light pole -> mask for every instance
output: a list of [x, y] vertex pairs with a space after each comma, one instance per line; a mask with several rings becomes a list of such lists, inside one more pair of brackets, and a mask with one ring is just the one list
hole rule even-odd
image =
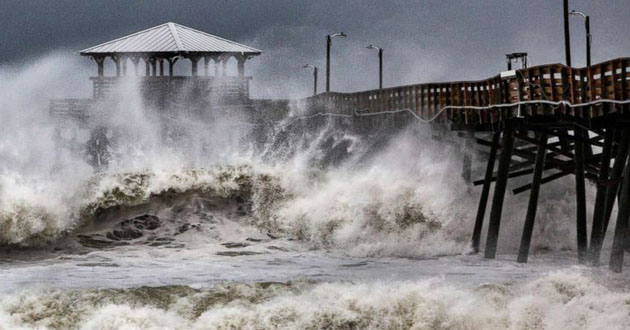
[[591, 67], [591, 48], [592, 36], [590, 32], [590, 17], [581, 12], [573, 10], [569, 13], [569, 14], [573, 16], [579, 16], [583, 17], [585, 21], [586, 39], [586, 63], [587, 67]]
[[339, 32], [341, 33], [337, 33], [330, 35], [330, 34], [326, 36], [327, 42], [327, 46], [326, 65], [326, 92], [330, 92], [330, 54], [332, 39], [336, 37], [346, 37], [346, 34], [343, 32]]
[[571, 59], [570, 38], [569, 21], [568, 17], [569, 15], [568, 6], [569, 8], [568, 0], [563, 0], [563, 5], [564, 27], [565, 49], [566, 65], [570, 67], [571, 67]]
[[374, 49], [378, 50], [379, 66], [379, 89], [382, 89], [383, 87], [383, 49], [379, 47], [373, 45], [369, 45], [368, 47], [367, 45], [367, 49]]
[[306, 64], [302, 67], [305, 68], [312, 68], [313, 70], [314, 85], [313, 86], [314, 92], [313, 90], [313, 95], [316, 95], [317, 93], [317, 89], [318, 73], [318, 69], [317, 67], [310, 64]]

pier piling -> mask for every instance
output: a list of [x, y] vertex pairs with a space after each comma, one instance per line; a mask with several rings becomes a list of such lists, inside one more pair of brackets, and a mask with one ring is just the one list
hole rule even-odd
[[488, 233], [486, 241], [486, 247], [484, 257], [492, 259], [495, 258], [498, 240], [503, 205], [508, 178], [509, 170], [514, 142], [515, 120], [506, 120], [503, 134], [502, 149], [499, 160], [497, 178], [493, 198], [489, 222]]
[[492, 136], [492, 144], [488, 158], [484, 181], [482, 190], [478, 206], [478, 209], [472, 237], [472, 248], [475, 254], [479, 251], [480, 239], [482, 229], [491, 185], [496, 157], [501, 133], [500, 131], [495, 131]]
[[544, 167], [548, 138], [546, 133], [539, 133], [539, 143], [536, 156], [528, 206], [526, 217], [521, 240], [517, 262], [521, 263], [525, 263], [527, 262], [534, 225], [538, 203], [539, 190]]
[[578, 260], [581, 264], [585, 262], [587, 255], [588, 244], [587, 221], [586, 217], [587, 211], [586, 207], [584, 161], [585, 156], [584, 137], [586, 135], [583, 129], [578, 125], [574, 125], [575, 148], [574, 152], [575, 170], [576, 208], [576, 226], [577, 238]]
[[[615, 229], [609, 265], [609, 269], [614, 272], [622, 272], [624, 253], [624, 248], [627, 243], [628, 233], [628, 222], [630, 215], [630, 166], [624, 165], [625, 168], [623, 178], [623, 182], [621, 185], [621, 194], [619, 200], [619, 207]], [[627, 153], [624, 158], [615, 160], [627, 165]]]
[[604, 144], [601, 155], [600, 167], [597, 185], [597, 189], [593, 215], [593, 220], [591, 232], [591, 243], [589, 249], [589, 260], [593, 266], [599, 266], [599, 261], [601, 248], [604, 236], [605, 233], [602, 232], [605, 214], [606, 214], [605, 200], [607, 187], [606, 183], [609, 178], [610, 161], [612, 156], [612, 151], [614, 135], [614, 127], [609, 119], [605, 132]]

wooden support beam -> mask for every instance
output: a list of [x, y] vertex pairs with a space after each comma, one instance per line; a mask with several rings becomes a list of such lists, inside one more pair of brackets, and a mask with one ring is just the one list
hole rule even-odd
[[626, 156], [628, 152], [630, 137], [630, 131], [625, 129], [622, 134], [615, 158], [609, 181], [605, 183], [601, 182], [600, 184], [606, 184], [607, 186], [605, 201], [606, 209], [602, 231], [602, 235], [606, 233], [614, 204], [618, 194], [622, 175], [624, 169]]
[[587, 222], [586, 216], [587, 212], [586, 206], [585, 187], [585, 173], [584, 160], [585, 152], [584, 141], [579, 137], [583, 136], [582, 128], [576, 125], [574, 128], [574, 134], [576, 137], [575, 148], [574, 152], [575, 168], [576, 209], [576, 222], [578, 257], [578, 261], [581, 263], [585, 262], [586, 258], [588, 245]]
[[[508, 177], [509, 178], [519, 177], [525, 175], [533, 173], [533, 168], [529, 168], [524, 170], [509, 172]], [[473, 182], [474, 185], [477, 186], [485, 183], [487, 179], [481, 179]], [[492, 176], [490, 179], [491, 183], [492, 182], [496, 181], [496, 176]], [[531, 162], [528, 162], [528, 166], [531, 165]], [[516, 164], [519, 165], [521, 164]]]
[[462, 177], [467, 184], [470, 185], [472, 180], [472, 157], [473, 149], [472, 142], [474, 138], [474, 131], [468, 129], [464, 138], [463, 148], [462, 153], [463, 153], [462, 166]]
[[609, 269], [614, 272], [622, 272], [625, 246], [627, 244], [628, 232], [628, 223], [630, 216], [630, 167], [627, 163], [628, 154], [626, 154], [624, 158], [617, 161], [625, 164], [624, 179], [621, 188], [621, 195], [619, 199], [619, 210], [617, 216], [617, 220], [614, 235], [609, 264]]
[[[556, 180], [568, 175], [572, 174], [572, 170], [566, 170], [548, 176], [541, 179], [540, 185], [541, 184], [545, 184]], [[513, 190], [513, 193], [516, 195], [524, 192], [532, 188], [532, 184], [530, 183], [526, 184]]]
[[502, 144], [503, 148], [500, 158], [498, 168], [498, 177], [495, 186], [489, 222], [488, 234], [486, 241], [486, 247], [484, 255], [485, 258], [495, 258], [496, 253], [503, 206], [508, 177], [508, 171], [511, 159], [514, 141], [515, 121], [513, 120], [506, 120]]
[[495, 132], [493, 135], [493, 139], [491, 144], [491, 148], [487, 164], [484, 182], [478, 206], [478, 210], [474, 227], [471, 245], [472, 249], [476, 253], [479, 251], [480, 239], [488, 198], [490, 190], [492, 173], [493, 173], [494, 165], [499, 144], [500, 132]]
[[[604, 236], [602, 232], [604, 218], [606, 210], [605, 207], [605, 199], [607, 187], [598, 183], [597, 189], [593, 214], [593, 220], [591, 232], [591, 243], [589, 249], [589, 260], [593, 266], [599, 266], [599, 261], [601, 248]], [[610, 120], [605, 133], [604, 147], [602, 151], [602, 155], [600, 168], [599, 181], [603, 181], [608, 180], [609, 171], [614, 135], [614, 128], [613, 124]]]
[[527, 262], [534, 225], [538, 203], [539, 189], [540, 188], [544, 165], [546, 149], [546, 145], [548, 138], [546, 133], [540, 134], [538, 148], [535, 162], [530, 194], [525, 222], [522, 235], [517, 262], [521, 263], [525, 263]]
[[[566, 128], [563, 128], [558, 130], [558, 136], [561, 147], [562, 152], [566, 152], [567, 154], [570, 149], [570, 139], [568, 138], [568, 134]], [[552, 87], [552, 90], [556, 88]], [[552, 80], [553, 82], [553, 78], [552, 76]]]
[[[570, 158], [573, 158], [573, 154], [566, 150], [571, 150], [570, 145], [565, 145], [565, 142], [561, 142], [561, 144], [562, 148], [557, 148], [552, 146], [548, 146], [547, 149], [551, 152]], [[541, 142], [537, 140], [522, 134], [515, 134], [515, 137], [519, 139], [533, 144], [537, 146], [540, 146]]]

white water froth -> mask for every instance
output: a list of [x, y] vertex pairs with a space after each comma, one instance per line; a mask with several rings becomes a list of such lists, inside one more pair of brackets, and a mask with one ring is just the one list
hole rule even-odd
[[206, 289], [194, 289], [186, 287], [163, 287], [122, 290], [101, 289], [61, 291], [57, 290], [32, 290], [4, 296], [0, 305], [0, 323], [7, 328], [150, 329], [433, 329], [624, 329], [630, 320], [630, 293], [625, 289], [604, 285], [588, 276], [576, 271], [563, 271], [549, 274], [536, 279], [518, 283], [490, 284], [463, 287], [438, 279], [404, 282], [319, 283], [313, 284], [307, 282], [256, 284], [225, 283]]

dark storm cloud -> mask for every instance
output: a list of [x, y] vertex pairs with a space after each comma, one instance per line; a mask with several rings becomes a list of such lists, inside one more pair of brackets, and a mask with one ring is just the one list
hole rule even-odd
[[[503, 54], [516, 51], [528, 51], [534, 64], [564, 61], [561, 0], [435, 0], [413, 1], [124, 1], [88, 1], [82, 0], [34, 1], [0, 0], [0, 63], [15, 62], [44, 55], [55, 49], [79, 50], [110, 39], [169, 21], [180, 23], [262, 49], [264, 54], [248, 65], [248, 72], [255, 76], [253, 87], [257, 96], [303, 95], [309, 92], [310, 74], [299, 67], [307, 62], [324, 68], [325, 43], [324, 35], [342, 30], [350, 36], [346, 39], [334, 39], [332, 86], [338, 90], [354, 90], [376, 87], [376, 53], [365, 49], [369, 43], [385, 47], [385, 85], [413, 83], [439, 80], [480, 79], [495, 74], [505, 67]], [[610, 58], [630, 55], [627, 20], [630, 15], [630, 0], [571, 0], [571, 7], [591, 14], [594, 39], [593, 61], [597, 62]], [[578, 18], [571, 18], [574, 65], [584, 64], [583, 22]]]

